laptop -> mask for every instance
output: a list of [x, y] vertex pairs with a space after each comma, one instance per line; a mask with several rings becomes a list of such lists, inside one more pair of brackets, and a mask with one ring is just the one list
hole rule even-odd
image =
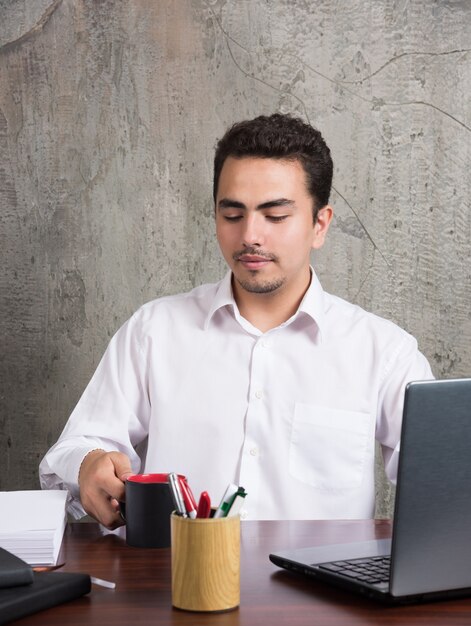
[[393, 526], [391, 539], [286, 550], [270, 554], [270, 560], [278, 566], [390, 603], [415, 603], [471, 595], [471, 379], [413, 381], [406, 386]]

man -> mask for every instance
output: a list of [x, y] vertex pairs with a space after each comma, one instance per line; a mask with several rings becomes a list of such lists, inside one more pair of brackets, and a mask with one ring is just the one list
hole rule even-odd
[[433, 376], [413, 337], [393, 324], [324, 292], [310, 264], [310, 251], [322, 247], [333, 215], [328, 203], [333, 169], [329, 150], [319, 132], [298, 119], [278, 114], [235, 124], [217, 145], [214, 172], [214, 196], [217, 239], [230, 271], [219, 284], [201, 286], [188, 293], [159, 299], [142, 306], [114, 336], [99, 366], [58, 441], [45, 456], [40, 467], [42, 487], [70, 489], [70, 511], [78, 517], [86, 511], [111, 529], [121, 524], [117, 504], [124, 494], [123, 480], [132, 471], [185, 473], [196, 494], [207, 489], [216, 503], [230, 481], [243, 485], [249, 494], [244, 516], [252, 519], [365, 518], [374, 515], [374, 474], [375, 438], [381, 443], [388, 477], [395, 480], [405, 384]]

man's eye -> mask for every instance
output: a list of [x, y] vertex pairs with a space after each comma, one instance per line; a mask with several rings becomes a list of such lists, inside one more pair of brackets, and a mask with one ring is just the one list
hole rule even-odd
[[273, 216], [267, 215], [266, 217], [269, 221], [277, 223], [280, 222], [284, 221], [288, 216], [287, 215], [277, 216]]
[[232, 216], [228, 215], [225, 215], [224, 218], [227, 221], [232, 222], [236, 222], [241, 220], [243, 216], [239, 215]]

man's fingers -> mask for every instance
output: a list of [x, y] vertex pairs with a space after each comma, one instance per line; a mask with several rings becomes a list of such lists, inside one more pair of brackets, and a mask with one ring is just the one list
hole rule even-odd
[[102, 480], [98, 483], [102, 492], [109, 498], [113, 498], [119, 501], [124, 500], [125, 491], [125, 487], [123, 483], [116, 475], [110, 473], [102, 476]]
[[120, 514], [120, 502], [113, 498], [110, 499], [110, 504], [112, 508], [116, 513]]
[[123, 524], [123, 520], [119, 514], [117, 501], [111, 498], [102, 490], [96, 490], [83, 493], [82, 498], [82, 505], [86, 512], [106, 527], [113, 529]]
[[105, 497], [99, 501], [95, 501], [95, 510], [93, 517], [109, 529], [113, 529], [123, 525], [124, 521], [120, 515], [114, 504], [117, 501]]
[[123, 524], [123, 520], [119, 514], [119, 509], [116, 502], [124, 499], [125, 486], [120, 477], [131, 474], [131, 467], [129, 459], [125, 454], [118, 452], [106, 452], [101, 450], [89, 453], [82, 463], [79, 477], [81, 501], [85, 511], [110, 529], [115, 528]]

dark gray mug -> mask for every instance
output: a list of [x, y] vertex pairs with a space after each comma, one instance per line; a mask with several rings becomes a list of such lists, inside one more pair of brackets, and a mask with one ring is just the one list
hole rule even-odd
[[128, 477], [125, 484], [126, 500], [120, 503], [120, 511], [126, 523], [126, 541], [128, 545], [136, 547], [159, 548], [170, 547], [170, 516], [174, 508], [173, 501], [168, 482], [168, 474], [135, 474]]

